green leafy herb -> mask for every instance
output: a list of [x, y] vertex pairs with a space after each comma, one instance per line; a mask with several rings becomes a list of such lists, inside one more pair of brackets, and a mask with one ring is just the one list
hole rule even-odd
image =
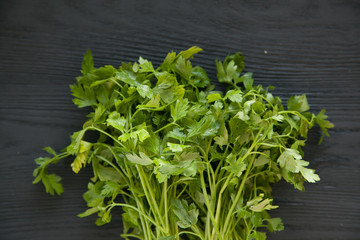
[[[70, 166], [76, 174], [84, 167], [91, 167], [94, 173], [83, 196], [89, 209], [77, 216], [82, 217], [97, 214], [96, 225], [102, 225], [111, 221], [113, 207], [122, 207], [123, 232], [121, 236], [125, 239], [164, 240], [186, 239], [217, 240], [257, 240], [266, 239], [266, 227], [270, 232], [283, 230], [284, 226], [280, 218], [271, 218], [268, 212], [278, 207], [271, 194], [271, 185], [283, 179], [299, 190], [304, 190], [304, 182], [315, 182], [321, 179], [303, 158], [303, 149], [309, 130], [317, 123], [324, 135], [329, 136], [328, 129], [335, 126], [327, 120], [324, 109], [317, 115], [309, 112], [309, 105], [305, 95], [289, 97], [286, 110], [278, 97], [274, 97], [269, 91], [272, 87], [264, 88], [260, 85], [255, 86], [252, 73], [244, 73], [244, 56], [240, 53], [228, 56], [222, 61], [216, 61], [218, 81], [230, 85], [225, 93], [215, 91], [204, 69], [198, 66], [192, 66], [190, 59], [203, 49], [192, 47], [177, 54], [172, 51], [157, 69], [149, 60], [140, 57], [136, 63], [123, 63], [118, 69], [110, 65], [96, 69], [89, 49], [84, 56], [81, 73], [76, 83], [70, 86], [75, 103], [79, 108], [91, 107], [92, 111], [81, 129], [72, 135], [70, 144], [59, 154], [49, 147], [43, 149], [51, 156], [34, 159], [38, 166], [34, 171], [34, 183], [43, 182], [47, 193], [60, 195], [63, 191], [59, 176], [48, 173], [48, 166], [70, 156], [74, 159]], [[91, 141], [85, 137], [87, 131], [96, 131], [99, 135], [98, 139]]]

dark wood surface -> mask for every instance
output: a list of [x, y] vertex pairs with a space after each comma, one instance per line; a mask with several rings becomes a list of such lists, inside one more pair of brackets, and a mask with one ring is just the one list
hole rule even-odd
[[119, 212], [113, 216], [113, 222], [102, 227], [95, 227], [93, 217], [80, 219], [75, 216], [86, 208], [82, 196], [91, 173], [88, 169], [77, 174], [71, 172], [69, 159], [50, 169], [62, 176], [65, 192], [60, 198], [47, 195], [41, 185], [32, 185], [32, 171], [35, 166], [33, 159], [43, 154], [41, 148], [49, 145], [59, 150], [68, 145], [70, 133], [79, 129], [87, 113], [86, 109], [79, 110], [73, 105], [68, 85], [73, 83], [80, 70], [82, 56], [89, 47], [94, 53], [96, 67], [108, 64], [117, 65], [124, 61], [135, 61], [140, 55], [158, 65], [168, 51], [185, 49], [193, 45], [201, 46], [205, 51], [196, 56], [194, 62], [203, 66], [215, 80], [215, 58], [224, 58], [228, 53], [242, 51], [246, 57], [246, 70], [254, 72], [255, 83], [276, 86], [275, 92], [286, 100], [290, 95], [306, 93], [314, 113], [325, 107], [336, 128], [330, 131], [332, 136], [318, 146], [319, 130], [315, 129], [311, 132], [305, 156], [321, 177], [321, 181], [316, 184], [307, 184], [305, 193], [294, 190], [292, 186], [281, 182], [274, 187], [275, 203], [281, 206], [271, 214], [282, 217], [286, 227], [283, 232], [270, 235], [269, 239], [289, 240], [338, 239], [360, 239], [360, 20], [360, 1], [219, 1], [201, 0], [175, 1], [156, 0], [150, 1], [82, 1], [78, 0], [58, 1], [4, 1], [0, 2], [0, 231], [0, 239], [8, 240], [29, 239], [67, 239], [72, 240], [119, 239], [122, 225]]

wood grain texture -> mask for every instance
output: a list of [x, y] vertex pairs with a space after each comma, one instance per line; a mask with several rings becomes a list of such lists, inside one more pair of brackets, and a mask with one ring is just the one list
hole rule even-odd
[[215, 80], [215, 58], [224, 58], [228, 53], [242, 51], [246, 57], [246, 70], [254, 72], [256, 84], [276, 86], [274, 93], [286, 99], [291, 95], [306, 93], [313, 112], [325, 108], [336, 128], [329, 133], [333, 135], [320, 146], [316, 144], [319, 137], [318, 129], [312, 130], [305, 156], [321, 177], [320, 183], [307, 185], [304, 193], [294, 190], [288, 184], [280, 183], [274, 187], [275, 203], [281, 206], [271, 214], [282, 217], [286, 230], [269, 236], [269, 239], [289, 240], [340, 239], [359, 239], [360, 229], [360, 159], [359, 155], [360, 135], [360, 3], [356, 1], [228, 1], [192, 0], [172, 2], [162, 0], [146, 1], [116, 1], [112, 0], [96, 1], [32, 1], [21, 0], [17, 1], [0, 1], [0, 172], [2, 182], [0, 189], [0, 239], [67, 239], [71, 240], [90, 239], [120, 239], [121, 225], [120, 212], [114, 213], [113, 222], [102, 227], [95, 227], [93, 217], [80, 219], [75, 216], [87, 207], [81, 197], [91, 173], [85, 170], [76, 175], [69, 168], [70, 158], [52, 169], [63, 178], [65, 193], [60, 197], [52, 197], [45, 194], [42, 186], [32, 184], [33, 159], [41, 155], [43, 146], [51, 145], [58, 151], [68, 144], [70, 134], [80, 128], [87, 110], [79, 110], [72, 103], [68, 87], [79, 73], [83, 53], [90, 47], [94, 53], [96, 67], [108, 64], [117, 65], [124, 61], [135, 61], [140, 55], [158, 65], [168, 51], [185, 49], [197, 44], [205, 50], [193, 60], [208, 71], [211, 78]]

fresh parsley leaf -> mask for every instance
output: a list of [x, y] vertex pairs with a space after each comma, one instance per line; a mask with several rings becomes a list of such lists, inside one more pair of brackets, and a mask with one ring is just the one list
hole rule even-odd
[[139, 61], [139, 65], [140, 69], [139, 70], [141, 73], [146, 72], [153, 72], [155, 71], [153, 67], [152, 63], [147, 60], [142, 58], [143, 57], [140, 57], [138, 63]]
[[211, 94], [207, 96], [207, 103], [210, 103], [216, 101], [220, 99], [222, 99], [221, 95], [216, 93], [212, 94]]
[[53, 195], [56, 193], [58, 195], [60, 195], [64, 192], [62, 184], [60, 183], [61, 179], [62, 178], [56, 175], [57, 174], [53, 174], [47, 175], [49, 174], [43, 174], [41, 179], [46, 189], [46, 192], [52, 195]]
[[120, 116], [120, 113], [119, 113], [115, 111], [111, 113], [110, 112], [108, 119], [106, 121], [108, 126], [111, 126], [123, 132], [125, 128], [126, 124], [126, 120], [125, 118]]
[[144, 166], [153, 164], [153, 162], [145, 153], [141, 152], [139, 152], [140, 157], [138, 155], [134, 153], [130, 153], [126, 154], [127, 159], [132, 163], [135, 164], [145, 165]]
[[182, 228], [188, 228], [197, 223], [199, 213], [196, 207], [193, 203], [189, 206], [187, 202], [184, 200], [174, 199], [173, 197], [172, 202], [172, 211], [174, 215], [177, 220], [177, 225]]
[[287, 103], [288, 110], [293, 111], [304, 112], [309, 110], [310, 108], [307, 100], [306, 95], [301, 95], [299, 96], [294, 96], [290, 97]]
[[185, 117], [187, 113], [187, 111], [189, 107], [188, 103], [188, 99], [184, 98], [186, 99], [181, 99], [176, 101], [175, 106], [172, 105], [170, 108], [171, 109], [170, 113], [174, 121], [175, 122]]
[[83, 75], [85, 75], [91, 72], [94, 68], [94, 63], [92, 53], [90, 49], [89, 48], [84, 56], [82, 64], [82, 69], [81, 71]]
[[191, 78], [190, 80], [194, 86], [201, 88], [208, 87], [206, 86], [210, 85], [210, 80], [205, 70], [202, 68], [198, 66], [194, 66], [196, 67], [192, 67], [191, 74]]
[[185, 59], [183, 56], [179, 56], [175, 64], [175, 70], [185, 79], [189, 79], [192, 70], [192, 66], [190, 61]]
[[319, 141], [319, 143], [321, 143], [323, 139], [324, 135], [327, 136], [329, 136], [328, 130], [329, 128], [333, 128], [335, 126], [330, 121], [326, 120], [328, 117], [325, 113], [326, 110], [324, 108], [320, 113], [316, 115], [316, 122], [320, 127], [322, 131], [322, 136]]
[[96, 105], [97, 102], [96, 99], [95, 93], [93, 89], [87, 86], [75, 85], [70, 85], [70, 87], [72, 92], [72, 96], [77, 97], [73, 99], [74, 104], [76, 104], [79, 108]]

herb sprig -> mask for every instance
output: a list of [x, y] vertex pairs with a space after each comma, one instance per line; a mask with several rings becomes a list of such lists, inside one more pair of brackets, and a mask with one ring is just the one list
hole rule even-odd
[[[96, 225], [103, 225], [111, 221], [113, 207], [122, 207], [123, 239], [170, 240], [176, 239], [231, 240], [266, 239], [266, 227], [270, 232], [283, 230], [283, 224], [280, 218], [271, 218], [268, 211], [278, 207], [273, 202], [271, 185], [283, 179], [299, 190], [304, 190], [304, 182], [315, 182], [321, 180], [313, 169], [308, 168], [309, 162], [303, 159], [303, 151], [309, 130], [317, 123], [325, 136], [329, 135], [327, 129], [333, 127], [323, 110], [317, 115], [309, 112], [309, 106], [305, 95], [290, 97], [284, 110], [281, 99], [270, 94], [271, 87], [254, 86], [252, 73], [244, 73], [244, 56], [240, 53], [228, 56], [222, 61], [216, 61], [218, 82], [230, 84], [226, 92], [215, 91], [204, 69], [198, 66], [191, 66], [190, 58], [203, 49], [192, 47], [179, 53], [170, 52], [158, 68], [154, 68], [151, 62], [141, 57], [134, 63], [124, 63], [118, 68], [109, 65], [95, 69], [90, 49], [84, 56], [82, 67], [82, 76], [78, 77], [76, 84], [70, 86], [75, 104], [80, 108], [90, 106], [93, 110], [81, 130], [72, 134], [70, 144], [59, 154], [49, 147], [43, 149], [52, 156], [35, 159], [38, 166], [34, 171], [35, 183], [42, 182], [47, 192], [53, 195], [62, 193], [61, 177], [48, 173], [47, 168], [50, 164], [55, 164], [61, 159], [74, 156], [71, 168], [76, 174], [85, 166], [92, 167], [93, 175], [83, 196], [89, 208], [78, 216], [82, 218], [97, 213]], [[89, 130], [99, 133], [97, 141], [90, 142], [84, 137]]]

